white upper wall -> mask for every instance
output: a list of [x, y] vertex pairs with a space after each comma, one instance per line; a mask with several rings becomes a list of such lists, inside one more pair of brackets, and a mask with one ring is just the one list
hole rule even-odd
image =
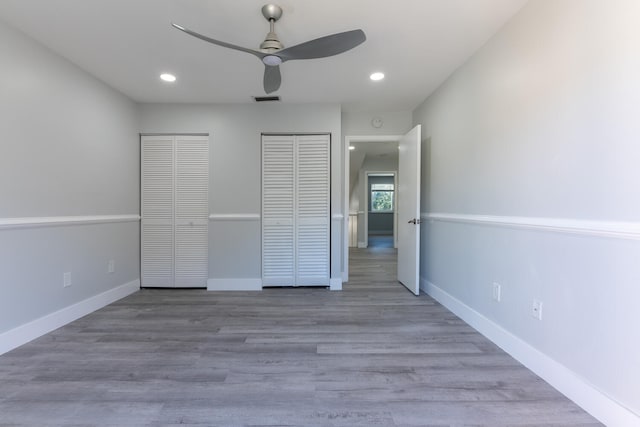
[[0, 23], [0, 114], [2, 118], [2, 153], [0, 157], [0, 217], [9, 217], [108, 214], [135, 214], [139, 212], [139, 152], [137, 139], [138, 119], [136, 104], [64, 59], [16, 31]]
[[[342, 112], [342, 128], [343, 136], [381, 135], [401, 135], [406, 133], [411, 129], [412, 115], [412, 111], [404, 111], [386, 112], [383, 111], [379, 112]], [[376, 118], [382, 120], [380, 127], [375, 127], [372, 122]]]
[[424, 136], [433, 138], [432, 158], [431, 211], [633, 221], [640, 219], [640, 197], [630, 197], [632, 188], [640, 177], [640, 149], [640, 121], [637, 117], [640, 106], [640, 58], [638, 52], [640, 3], [634, 0], [598, 1], [563, 0], [559, 1], [533, 1], [439, 90], [415, 112], [416, 121], [425, 116]]

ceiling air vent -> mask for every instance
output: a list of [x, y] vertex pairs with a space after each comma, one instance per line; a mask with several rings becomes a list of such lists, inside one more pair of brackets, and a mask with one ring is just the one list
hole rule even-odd
[[280, 101], [280, 97], [278, 96], [255, 96], [252, 98], [256, 101], [254, 102], [278, 102]]

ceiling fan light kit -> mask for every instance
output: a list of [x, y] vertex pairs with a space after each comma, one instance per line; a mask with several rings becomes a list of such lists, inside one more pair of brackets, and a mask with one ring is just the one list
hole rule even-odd
[[176, 81], [176, 79], [175, 75], [168, 73], [163, 73], [160, 75], [160, 79], [166, 82], [172, 83]]
[[282, 17], [282, 10], [278, 5], [268, 4], [262, 7], [262, 15], [270, 22], [270, 30], [258, 50], [242, 47], [208, 37], [172, 22], [173, 27], [189, 35], [219, 46], [252, 54], [261, 60], [265, 66], [263, 81], [263, 86], [266, 93], [271, 93], [279, 89], [281, 84], [280, 64], [290, 60], [313, 59], [333, 56], [350, 50], [364, 42], [366, 38], [365, 34], [361, 29], [353, 30], [322, 37], [287, 48], [281, 43], [275, 31], [275, 23]]
[[277, 66], [281, 64], [283, 60], [279, 57], [275, 55], [267, 55], [262, 58], [262, 61], [265, 65], [270, 66]]

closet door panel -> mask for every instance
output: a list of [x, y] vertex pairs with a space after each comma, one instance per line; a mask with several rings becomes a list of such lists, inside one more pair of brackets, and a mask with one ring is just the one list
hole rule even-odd
[[208, 195], [208, 178], [209, 164], [208, 139], [201, 137], [178, 137], [176, 143], [176, 220], [189, 221], [208, 221], [209, 208]]
[[205, 287], [208, 279], [208, 229], [207, 225], [193, 225], [187, 224], [183, 225], [177, 224], [175, 229], [176, 233], [175, 256], [175, 287]]
[[141, 249], [142, 253], [141, 282], [141, 287], [173, 287], [173, 225], [143, 224], [142, 225], [142, 244]]
[[173, 285], [174, 239], [173, 223], [174, 219], [174, 184], [173, 173], [174, 151], [172, 138], [152, 137], [142, 137], [142, 158], [141, 235], [141, 285], [151, 287]]
[[262, 216], [262, 269], [263, 285], [267, 286], [274, 285], [280, 286], [293, 285], [295, 277], [295, 254], [294, 241], [295, 237], [294, 220], [294, 192], [295, 188], [294, 171], [294, 137], [282, 136], [284, 137], [263, 137], [263, 149]]
[[297, 146], [297, 225], [296, 229], [297, 257], [297, 285], [329, 285], [330, 244], [329, 203], [330, 198], [329, 139], [327, 135], [318, 136], [299, 136]]
[[209, 183], [209, 165], [208, 138], [195, 136], [176, 137], [176, 157], [175, 176], [176, 188], [175, 195], [176, 199], [175, 210], [175, 287], [205, 287], [208, 277], [208, 225], [209, 203], [208, 199]]

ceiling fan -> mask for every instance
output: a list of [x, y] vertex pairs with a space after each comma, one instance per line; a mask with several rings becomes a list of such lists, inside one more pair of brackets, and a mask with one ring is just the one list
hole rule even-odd
[[270, 22], [270, 30], [265, 39], [260, 45], [259, 50], [250, 49], [213, 39], [176, 24], [172, 22], [172, 26], [192, 36], [216, 45], [248, 53], [257, 57], [264, 63], [265, 67], [263, 82], [265, 93], [271, 93], [279, 89], [281, 83], [280, 64], [290, 60], [311, 59], [333, 56], [347, 51], [366, 41], [365, 33], [360, 29], [338, 33], [322, 37], [287, 48], [280, 42], [274, 30], [275, 22], [281, 18], [282, 10], [278, 5], [268, 4], [262, 7], [262, 14]]

